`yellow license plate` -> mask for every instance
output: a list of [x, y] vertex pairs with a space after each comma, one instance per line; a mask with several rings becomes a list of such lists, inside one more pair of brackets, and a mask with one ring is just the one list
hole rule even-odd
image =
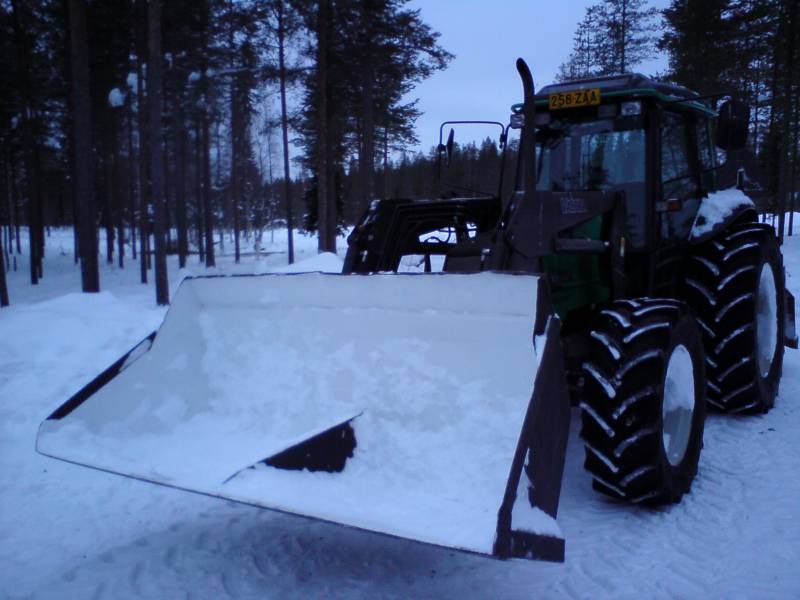
[[549, 96], [549, 106], [550, 110], [554, 110], [596, 105], [600, 104], [601, 98], [600, 88], [591, 89], [568, 92], [554, 93]]

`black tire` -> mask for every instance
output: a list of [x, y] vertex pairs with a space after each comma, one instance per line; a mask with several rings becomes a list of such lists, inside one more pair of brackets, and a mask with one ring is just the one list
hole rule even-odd
[[[618, 300], [598, 314], [592, 331], [588, 356], [584, 364], [584, 394], [581, 402], [582, 422], [581, 436], [585, 445], [585, 468], [592, 474], [594, 489], [611, 496], [633, 502], [660, 504], [679, 501], [689, 490], [696, 474], [702, 442], [705, 414], [705, 373], [702, 334], [689, 309], [681, 302], [664, 299]], [[667, 455], [664, 426], [665, 383], [669, 361], [680, 354], [691, 359], [694, 385], [682, 388], [692, 395], [693, 411], [684, 413], [684, 451]], [[670, 386], [669, 398], [673, 400], [675, 387]]]
[[[715, 239], [703, 244], [689, 257], [684, 296], [695, 311], [703, 332], [707, 363], [708, 403], [726, 413], [766, 413], [774, 404], [782, 372], [784, 324], [784, 273], [780, 251], [773, 229], [766, 224], [746, 223], [733, 226]], [[775, 317], [758, 321], [760, 292], [764, 298], [770, 286], [761, 284], [764, 268], [772, 269]], [[764, 341], [772, 337], [763, 333], [771, 328], [775, 340]], [[771, 352], [771, 364], [765, 358]]]

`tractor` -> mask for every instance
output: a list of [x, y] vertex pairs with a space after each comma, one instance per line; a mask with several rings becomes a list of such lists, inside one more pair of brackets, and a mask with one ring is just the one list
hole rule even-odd
[[[746, 145], [748, 110], [732, 98], [715, 110], [697, 93], [634, 73], [578, 80], [534, 89], [531, 71], [518, 59], [524, 102], [513, 106], [508, 126], [500, 123], [504, 173], [511, 130], [519, 130], [513, 192], [462, 197], [450, 192], [431, 200], [375, 200], [352, 230], [342, 275], [277, 275], [185, 279], [162, 326], [65, 403], [42, 424], [37, 447], [43, 454], [149, 481], [424, 542], [497, 556], [564, 560], [564, 541], [556, 522], [572, 405], [579, 407], [586, 466], [597, 491], [622, 501], [652, 505], [679, 502], [697, 473], [707, 409], [732, 414], [767, 412], [778, 394], [785, 345], [797, 348], [793, 297], [786, 289], [780, 244], [772, 227], [759, 221], [754, 202], [723, 175], [720, 152], [732, 153]], [[425, 273], [398, 274], [412, 257]], [[444, 145], [439, 152], [453, 153], [453, 131]], [[166, 447], [183, 448], [176, 457], [163, 452]]]

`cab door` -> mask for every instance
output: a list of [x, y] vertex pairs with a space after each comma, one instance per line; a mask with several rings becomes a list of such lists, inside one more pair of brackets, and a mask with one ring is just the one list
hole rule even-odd
[[694, 117], [690, 113], [665, 110], [662, 113], [660, 128], [660, 198], [656, 203], [658, 237], [663, 242], [683, 243], [687, 240], [703, 193], [699, 178], [697, 150], [695, 134], [696, 125]]

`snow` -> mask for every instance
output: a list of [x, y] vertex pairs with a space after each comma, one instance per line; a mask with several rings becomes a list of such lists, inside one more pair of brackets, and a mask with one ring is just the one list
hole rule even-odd
[[542, 510], [536, 507], [531, 507], [528, 498], [528, 493], [529, 481], [523, 474], [519, 482], [512, 515], [512, 521], [511, 526], [513, 530], [537, 534], [555, 538], [563, 538], [563, 534], [556, 520]]
[[188, 78], [188, 82], [192, 83], [197, 81], [201, 78], [201, 73], [198, 71], [193, 71], [189, 74]]
[[109, 105], [116, 108], [123, 106], [125, 102], [125, 95], [120, 89], [115, 87], [109, 93], [108, 97]]
[[138, 77], [136, 71], [132, 71], [127, 74], [126, 83], [130, 90], [135, 90], [137, 87]]
[[[596, 494], [584, 470], [577, 412], [573, 416], [557, 524], [566, 538], [566, 562], [499, 561], [272, 512], [95, 471], [40, 456], [33, 447], [39, 423], [61, 403], [160, 324], [165, 310], [154, 305], [154, 287], [138, 284], [138, 263], [122, 269], [102, 264], [102, 294], [79, 294], [79, 274], [71, 255], [72, 232], [54, 231], [48, 240], [44, 278], [38, 286], [29, 285], [26, 257], [18, 258], [19, 270], [8, 274], [12, 306], [0, 310], [0, 596], [12, 598], [460, 598], [701, 598], [710, 596], [730, 598], [800, 598], [800, 478], [796, 477], [800, 456], [800, 409], [793, 399], [800, 394], [800, 354], [787, 348], [780, 391], [775, 407], [767, 415], [735, 418], [712, 414], [707, 419], [698, 476], [682, 503], [658, 509], [622, 504]], [[277, 231], [268, 255], [234, 264], [229, 254], [219, 253], [217, 273], [249, 273], [269, 271], [285, 264], [285, 234]], [[800, 295], [800, 240], [788, 237], [783, 247], [790, 291]], [[192, 256], [189, 270], [178, 271], [176, 258], [170, 257], [172, 291], [184, 275], [205, 273]], [[316, 239], [296, 236], [298, 260], [316, 257]]]
[[609, 337], [605, 333], [599, 332], [593, 330], [590, 335], [593, 338], [601, 342], [607, 349], [609, 353], [610, 353], [614, 360], [619, 360], [621, 355], [619, 350]]
[[585, 362], [582, 367], [591, 374], [603, 388], [608, 397], [613, 398], [616, 396], [616, 389], [612, 382], [608, 381], [593, 363]]
[[702, 199], [689, 237], [696, 239], [712, 231], [714, 226], [720, 223], [737, 209], [743, 206], [754, 207], [752, 200], [741, 190], [734, 188], [709, 193], [707, 197]]
[[332, 273], [341, 273], [344, 261], [338, 255], [330, 252], [324, 252], [316, 256], [294, 264], [274, 269], [272, 272], [279, 273], [300, 273], [309, 272]]

